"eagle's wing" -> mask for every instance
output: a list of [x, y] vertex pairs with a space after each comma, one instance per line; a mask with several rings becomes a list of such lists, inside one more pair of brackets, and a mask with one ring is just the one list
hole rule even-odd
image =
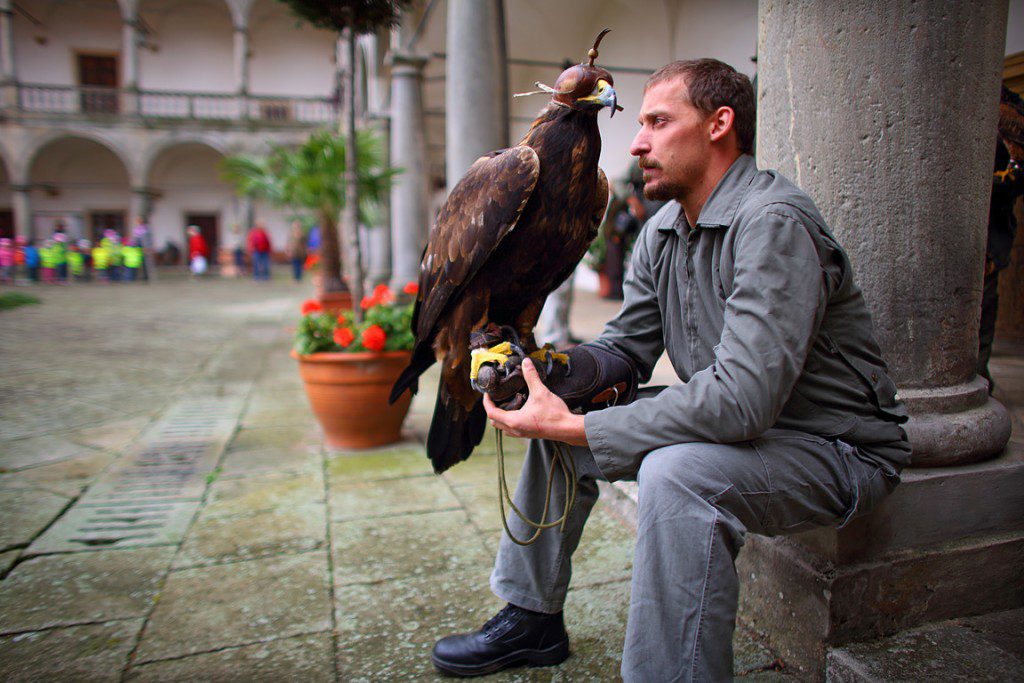
[[419, 283], [420, 298], [415, 309], [413, 325], [419, 343], [428, 342], [441, 315], [487, 261], [502, 239], [514, 229], [537, 182], [540, 166], [536, 152], [528, 146], [517, 146], [483, 156], [474, 163], [452, 191], [440, 212], [425, 252]]

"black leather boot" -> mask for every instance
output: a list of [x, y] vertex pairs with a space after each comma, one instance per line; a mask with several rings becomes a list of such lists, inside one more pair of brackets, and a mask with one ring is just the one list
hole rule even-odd
[[562, 611], [553, 615], [534, 612], [509, 604], [484, 624], [479, 631], [445, 637], [437, 642], [432, 653], [432, 661], [437, 669], [443, 673], [458, 676], [480, 676], [523, 664], [534, 667], [558, 665], [569, 656], [569, 640], [565, 630]]

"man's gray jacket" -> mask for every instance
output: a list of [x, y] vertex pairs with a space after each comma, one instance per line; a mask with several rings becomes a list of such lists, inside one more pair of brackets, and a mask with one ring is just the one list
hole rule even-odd
[[598, 464], [609, 479], [617, 478], [651, 451], [667, 445], [690, 442], [732, 443], [755, 439], [771, 427], [797, 430], [849, 443], [893, 474], [910, 461], [910, 448], [901, 425], [907, 416], [889, 376], [872, 331], [870, 315], [847, 258], [809, 196], [774, 171], [759, 171], [750, 155], [742, 155], [722, 178], [706, 202], [694, 227], [690, 227], [678, 202], [671, 202], [648, 221], [635, 245], [622, 308], [595, 343], [627, 355], [636, 365], [644, 382], [664, 349], [682, 383], [631, 404], [588, 413], [585, 418], [586, 436]]

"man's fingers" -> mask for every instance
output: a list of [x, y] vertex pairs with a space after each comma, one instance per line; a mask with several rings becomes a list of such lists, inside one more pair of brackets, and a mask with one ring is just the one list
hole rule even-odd
[[535, 392], [545, 387], [538, 374], [532, 359], [526, 357], [522, 364], [522, 370], [524, 378], [532, 396]]

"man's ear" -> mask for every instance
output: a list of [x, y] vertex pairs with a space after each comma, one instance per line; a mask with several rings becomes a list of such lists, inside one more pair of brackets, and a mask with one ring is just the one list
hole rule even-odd
[[731, 107], [721, 106], [713, 113], [709, 119], [709, 126], [710, 140], [715, 143], [725, 137], [729, 132], [734, 130], [734, 123], [735, 115], [734, 111]]

